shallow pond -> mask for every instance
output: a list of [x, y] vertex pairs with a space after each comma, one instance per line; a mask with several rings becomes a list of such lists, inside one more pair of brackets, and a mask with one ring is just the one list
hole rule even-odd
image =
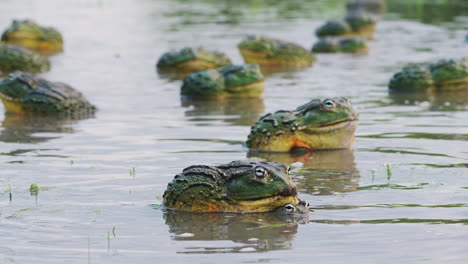
[[[468, 27], [468, 10], [466, 1], [389, 1], [386, 14], [382, 17], [367, 56], [320, 55], [312, 68], [299, 72], [274, 73], [267, 77], [264, 99], [235, 102], [192, 104], [181, 101], [179, 95], [180, 82], [161, 78], [155, 71], [155, 61], [164, 51], [189, 45], [210, 47], [226, 52], [236, 64], [243, 62], [235, 46], [246, 33], [261, 34], [293, 41], [310, 48], [316, 40], [313, 32], [326, 19], [344, 16], [344, 1], [273, 1], [259, 0], [239, 1], [99, 0], [60, 1], [4, 0], [0, 2], [0, 25], [6, 28], [14, 18], [31, 18], [42, 24], [55, 26], [64, 34], [66, 53], [52, 57], [52, 71], [41, 75], [51, 80], [68, 82], [82, 91], [100, 109], [94, 118], [70, 121], [47, 118], [24, 118], [5, 114], [0, 116], [0, 263], [174, 263], [178, 262], [213, 263], [311, 263], [464, 263], [468, 257], [465, 243], [468, 238], [468, 94], [422, 96], [411, 98], [389, 96], [386, 86], [390, 77], [406, 63], [468, 56], [468, 43], [464, 42]], [[248, 156], [295, 164], [293, 174], [302, 198], [310, 203], [313, 211], [307, 219], [283, 219], [269, 215], [214, 215], [164, 214], [158, 206], [167, 183], [186, 166], [194, 164], [220, 164]], [[252, 123], [263, 113], [280, 109], [291, 109], [312, 99], [331, 96], [348, 96], [361, 114], [354, 150], [316, 152], [305, 156], [248, 154], [243, 145]], [[30, 183], [37, 183], [41, 188], [37, 197], [29, 195]]]

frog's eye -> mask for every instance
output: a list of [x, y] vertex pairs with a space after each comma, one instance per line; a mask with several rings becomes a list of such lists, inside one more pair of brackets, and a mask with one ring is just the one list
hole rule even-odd
[[287, 166], [287, 170], [286, 170], [288, 174], [289, 174], [291, 170], [290, 166]]
[[329, 99], [326, 99], [323, 103], [324, 107], [330, 109], [335, 107], [335, 102], [334, 104], [333, 100]]
[[285, 208], [286, 213], [293, 213], [295, 210], [295, 206], [291, 204], [287, 204], [286, 203]]
[[265, 177], [267, 173], [265, 169], [262, 167], [256, 167], [255, 170], [255, 175], [259, 178], [263, 178]]

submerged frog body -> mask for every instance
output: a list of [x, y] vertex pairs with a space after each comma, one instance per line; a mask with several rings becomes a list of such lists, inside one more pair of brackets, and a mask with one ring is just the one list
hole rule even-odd
[[0, 75], [7, 74], [16, 71], [22, 71], [34, 73], [44, 72], [50, 70], [50, 64], [49, 60], [45, 57], [39, 55], [29, 50], [23, 48], [19, 46], [4, 44], [0, 43]]
[[12, 24], [2, 35], [1, 40], [6, 43], [18, 45], [36, 52], [43, 55], [50, 55], [62, 52], [63, 50], [63, 40], [61, 34], [56, 29], [49, 27], [43, 27], [30, 20], [14, 20]]
[[358, 37], [339, 37], [337, 38], [321, 38], [312, 48], [312, 52], [317, 53], [336, 53], [340, 52], [357, 54], [358, 53], [364, 53], [368, 51], [368, 46], [366, 40], [362, 38]]
[[247, 36], [242, 42], [238, 44], [238, 47], [242, 56], [247, 63], [253, 63], [268, 66], [280, 66], [303, 67], [310, 67], [315, 60], [315, 57], [308, 51], [302, 47], [296, 44], [276, 39], [254, 36]]
[[304, 105], [300, 106], [295, 111], [289, 111], [281, 110], [274, 113], [270, 113], [260, 118], [260, 120], [252, 126], [247, 142], [247, 147], [253, 150], [269, 152], [288, 152], [296, 148], [305, 148], [315, 150], [348, 148], [354, 143], [354, 134], [357, 124], [358, 114], [352, 107], [347, 98], [324, 99], [315, 99]]
[[15, 72], [11, 74], [5, 79], [0, 82], [0, 97], [7, 112], [24, 113], [59, 114], [71, 114], [83, 112], [93, 112], [96, 108], [88, 102], [81, 93], [70, 86], [60, 82], [52, 82], [41, 78], [37, 78], [28, 73]]
[[389, 85], [390, 91], [403, 92], [426, 91], [430, 90], [443, 91], [454, 91], [468, 89], [468, 58], [464, 58], [457, 60], [452, 59], [446, 60], [440, 60], [434, 63], [409, 64], [404, 67], [403, 70], [395, 74], [391, 79]]
[[290, 175], [288, 167], [279, 163], [254, 160], [241, 160], [218, 166], [195, 165], [185, 168], [181, 174], [176, 175], [171, 183], [169, 183], [163, 197], [165, 207], [177, 210], [195, 212], [228, 212], [243, 213], [268, 212], [276, 210], [287, 210], [287, 208], [277, 209], [288, 204], [296, 205], [300, 208], [301, 203], [297, 196], [297, 191]]
[[215, 70], [196, 71], [184, 79], [181, 91], [181, 95], [196, 98], [212, 98], [235, 97], [258, 97], [263, 93], [264, 87], [264, 78], [257, 64], [248, 64], [246, 65], [233, 65]]
[[160, 73], [172, 73], [180, 75], [180, 77], [184, 77], [186, 75], [198, 70], [215, 69], [221, 67], [227, 66], [232, 64], [230, 59], [223, 53], [215, 51], [209, 51], [203, 48], [194, 49], [189, 47], [187, 47], [177, 51], [173, 51], [165, 53], [160, 57], [157, 63], [157, 68]]
[[323, 26], [319, 27], [316, 31], [316, 35], [321, 38], [324, 37], [353, 37], [360, 36], [365, 37], [369, 39], [373, 39], [373, 34], [375, 30], [376, 24], [376, 19], [368, 14], [362, 13], [357, 13], [359, 14], [354, 14], [347, 17], [343, 20], [334, 20], [326, 22]]

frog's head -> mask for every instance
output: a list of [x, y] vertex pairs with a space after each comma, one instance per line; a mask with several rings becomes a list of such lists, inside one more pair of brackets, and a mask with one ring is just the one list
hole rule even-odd
[[241, 49], [245, 49], [254, 51], [259, 52], [272, 53], [277, 49], [278, 41], [278, 40], [252, 35], [247, 35], [244, 40], [240, 43], [239, 42], [238, 47]]
[[340, 20], [331, 20], [333, 21], [328, 21], [327, 23], [320, 27], [316, 30], [316, 35], [319, 37], [334, 36], [338, 36], [342, 35], [349, 34], [352, 30], [350, 25], [344, 21]]
[[429, 88], [433, 85], [433, 81], [431, 73], [429, 64], [407, 64], [403, 69], [403, 70], [395, 74], [391, 79], [389, 85], [389, 89], [393, 92], [408, 92], [423, 91]]
[[184, 78], [183, 83], [181, 90], [181, 95], [196, 98], [210, 98], [222, 96], [224, 92], [224, 80], [223, 75], [216, 70], [201, 70], [195, 72]]
[[29, 93], [33, 91], [37, 86], [36, 82], [31, 74], [19, 72], [14, 72], [16, 73], [11, 73], [8, 77], [0, 82], [0, 96], [3, 100], [14, 101], [20, 100], [24, 96]]
[[468, 58], [464, 58], [459, 60], [450, 59], [440, 60], [430, 66], [430, 70], [432, 75], [433, 80], [437, 82], [440, 81], [444, 81], [462, 78], [468, 77]]
[[240, 204], [248, 205], [250, 207], [263, 208], [265, 209], [260, 211], [271, 211], [281, 206], [289, 203], [298, 204], [297, 191], [296, 185], [293, 183], [292, 178], [289, 174], [289, 167], [280, 163], [251, 160], [244, 161], [235, 161], [218, 167], [224, 169], [228, 179], [225, 184], [226, 196], [230, 199], [235, 201]]
[[355, 126], [355, 124], [359, 118], [358, 111], [354, 110], [348, 98], [330, 98], [328, 99], [315, 99], [306, 104], [298, 107], [295, 111], [298, 117], [299, 125], [299, 129], [307, 133], [326, 133], [352, 125]]
[[[250, 93], [251, 88], [250, 84], [263, 81], [264, 77], [260, 71], [260, 67], [256, 64], [248, 64], [244, 65], [233, 65], [229, 66], [219, 69], [219, 72], [223, 75], [224, 79], [225, 88], [227, 92], [238, 93]], [[260, 93], [264, 91], [261, 89]]]

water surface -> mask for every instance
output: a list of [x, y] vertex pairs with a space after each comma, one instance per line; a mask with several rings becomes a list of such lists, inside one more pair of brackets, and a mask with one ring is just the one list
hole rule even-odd
[[[32, 119], [6, 114], [0, 116], [0, 263], [159, 263], [165, 262], [230, 263], [311, 263], [422, 263], [462, 263], [468, 258], [465, 243], [468, 238], [468, 97], [467, 93], [406, 96], [389, 95], [386, 88], [389, 78], [406, 63], [468, 56], [468, 45], [463, 41], [467, 32], [468, 16], [465, 1], [391, 1], [379, 23], [368, 55], [320, 55], [312, 68], [297, 72], [275, 73], [267, 76], [265, 98], [238, 102], [197, 103], [182, 101], [178, 95], [181, 82], [162, 78], [154, 71], [157, 58], [171, 48], [198, 45], [226, 52], [235, 63], [243, 63], [236, 46], [245, 34], [262, 34], [296, 42], [309, 49], [316, 40], [313, 31], [327, 19], [340, 18], [345, 14], [344, 1], [207, 1], [93, 0], [59, 1], [5, 0], [0, 3], [0, 25], [7, 27], [13, 19], [29, 18], [57, 28], [65, 35], [65, 53], [52, 57], [52, 71], [40, 75], [51, 80], [67, 82], [82, 91], [99, 109], [94, 117], [82, 120]], [[310, 203], [313, 211], [308, 219], [287, 219], [270, 215], [212, 215], [164, 214], [159, 205], [167, 183], [185, 167], [194, 164], [219, 164], [249, 157], [294, 164], [293, 174], [302, 198]], [[311, 99], [347, 95], [361, 114], [354, 150], [324, 151], [299, 155], [249, 154], [243, 146], [252, 123], [264, 113], [281, 109], [292, 109]], [[41, 187], [37, 198], [29, 194], [29, 185], [34, 182]]]

